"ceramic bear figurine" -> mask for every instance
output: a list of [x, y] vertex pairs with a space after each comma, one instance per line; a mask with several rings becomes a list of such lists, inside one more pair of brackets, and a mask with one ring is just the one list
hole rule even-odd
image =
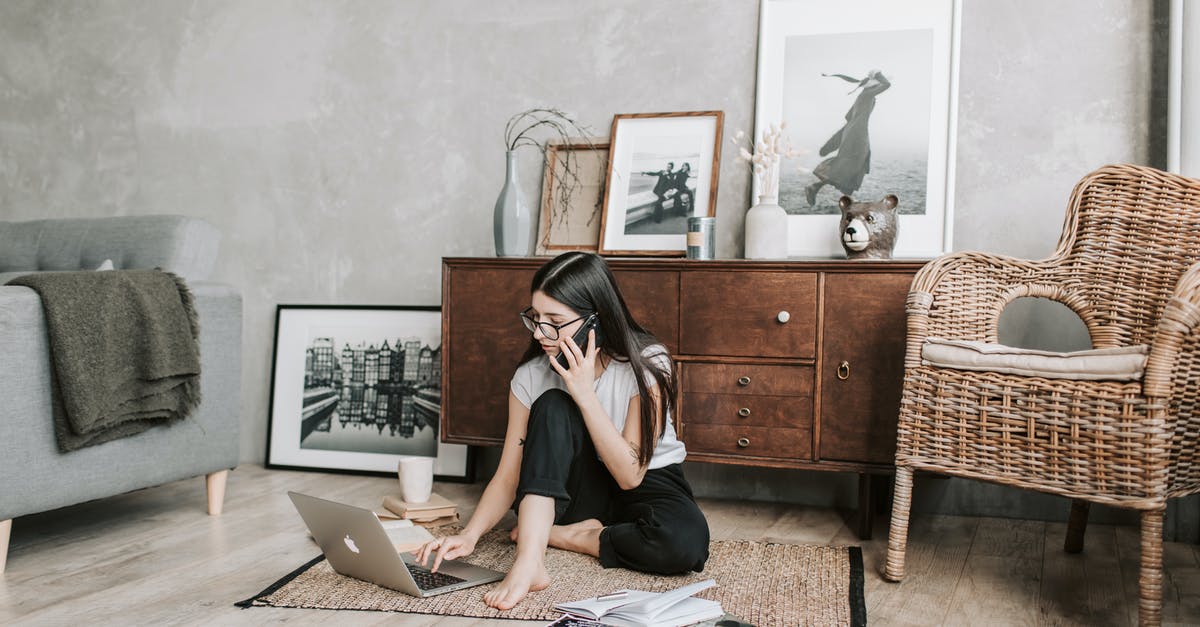
[[848, 196], [842, 196], [838, 204], [842, 213], [840, 223], [841, 242], [847, 254], [847, 259], [891, 259], [898, 232], [898, 217], [897, 213], [898, 197], [889, 193], [881, 200], [873, 203], [855, 202]]

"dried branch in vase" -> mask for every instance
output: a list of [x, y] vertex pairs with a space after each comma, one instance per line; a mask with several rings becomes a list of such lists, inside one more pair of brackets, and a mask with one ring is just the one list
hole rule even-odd
[[[547, 147], [550, 143], [565, 144], [585, 144], [594, 151], [595, 145], [592, 138], [593, 132], [587, 125], [582, 124], [572, 115], [556, 108], [533, 108], [517, 114], [508, 119], [505, 130], [505, 139], [507, 150], [514, 151], [523, 146], [533, 146], [539, 149], [543, 158], [543, 172], [547, 163]], [[555, 204], [551, 219], [558, 221], [565, 226], [572, 195], [581, 187], [580, 164], [573, 150], [562, 151], [561, 175], [554, 176]], [[598, 202], [588, 219], [587, 225], [599, 217], [600, 207]], [[538, 137], [547, 138], [539, 142]], [[603, 160], [599, 165], [603, 169]]]

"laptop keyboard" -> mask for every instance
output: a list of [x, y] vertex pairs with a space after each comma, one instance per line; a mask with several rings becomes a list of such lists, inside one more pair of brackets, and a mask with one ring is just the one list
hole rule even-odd
[[409, 563], [407, 566], [418, 587], [423, 590], [430, 590], [466, 581], [462, 578], [440, 572], [434, 573], [420, 566]]

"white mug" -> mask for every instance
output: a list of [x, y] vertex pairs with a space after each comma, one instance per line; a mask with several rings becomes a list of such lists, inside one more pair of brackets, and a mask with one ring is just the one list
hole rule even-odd
[[407, 503], [422, 503], [427, 501], [431, 498], [434, 469], [434, 457], [400, 457], [397, 469], [401, 492], [401, 498]]

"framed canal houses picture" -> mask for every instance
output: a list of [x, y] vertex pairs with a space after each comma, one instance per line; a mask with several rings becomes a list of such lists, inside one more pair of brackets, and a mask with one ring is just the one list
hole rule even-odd
[[308, 469], [394, 474], [401, 456], [435, 457], [435, 479], [470, 481], [472, 469], [468, 446], [441, 443], [439, 436], [441, 388], [441, 316], [439, 307], [281, 305], [277, 306], [266, 466], [273, 468]]

